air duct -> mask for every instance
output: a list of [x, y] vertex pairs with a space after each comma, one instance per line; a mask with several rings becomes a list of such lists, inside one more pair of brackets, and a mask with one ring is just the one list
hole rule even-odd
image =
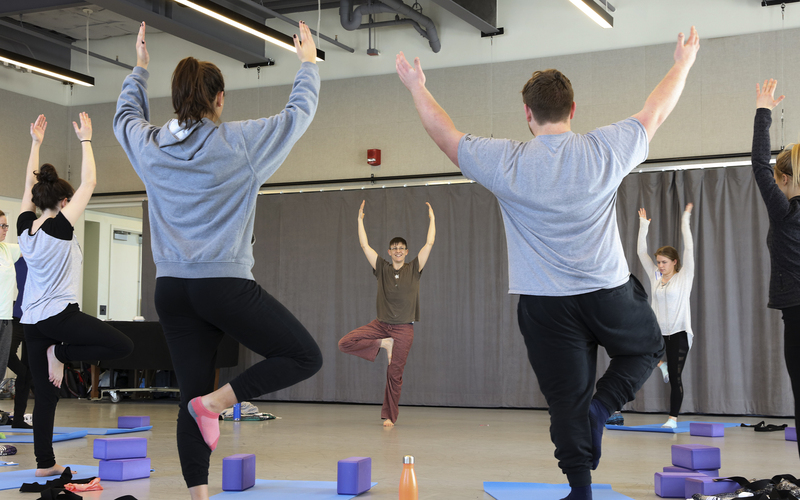
[[[429, 40], [429, 44], [434, 53], [439, 53], [441, 46], [436, 28], [432, 20], [408, 6], [401, 0], [382, 0], [360, 5], [353, 11], [353, 0], [341, 0], [340, 7], [340, 20], [343, 27], [350, 31], [361, 29], [374, 28], [404, 24], [410, 24], [425, 38]], [[393, 13], [406, 16], [402, 19], [396, 16], [394, 21], [361, 23], [362, 16], [379, 13]]]

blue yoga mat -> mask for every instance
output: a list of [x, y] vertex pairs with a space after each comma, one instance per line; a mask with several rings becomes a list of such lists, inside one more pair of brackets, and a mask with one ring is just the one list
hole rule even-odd
[[[5, 439], [0, 439], [0, 443], [13, 443], [18, 444], [33, 443], [33, 437], [32, 432], [27, 432], [23, 434], [7, 434]], [[76, 430], [75, 432], [63, 433], [53, 435], [53, 443], [57, 442], [82, 438], [87, 435], [87, 430]], [[23, 429], [14, 429], [14, 433], [19, 430], [23, 432]], [[24, 431], [30, 431], [26, 429]]]
[[[35, 477], [35, 469], [29, 469], [27, 470], [11, 470], [0, 472], [0, 490], [17, 489], [24, 483], [32, 483], [36, 482], [43, 484], [49, 480], [57, 479], [59, 475], [44, 477]], [[66, 466], [70, 467], [73, 472], [73, 479], [84, 479], [98, 476], [98, 466], [92, 466], [67, 464]]]
[[[289, 498], [293, 500], [343, 500], [353, 498], [357, 495], [337, 495], [337, 481], [301, 481], [279, 480], [263, 480], [257, 479], [254, 487], [239, 492], [227, 491], [214, 495], [210, 498], [218, 500], [228, 499], [243, 500], [255, 500], [268, 499], [283, 500]], [[378, 483], [373, 482], [372, 488]]]
[[[668, 433], [672, 434], [679, 433], [686, 433], [690, 432], [690, 423], [720, 423], [722, 422], [708, 422], [686, 421], [680, 421], [675, 429], [661, 427], [662, 424], [632, 426], [606, 425], [606, 429], [613, 430], [645, 432], [649, 432]], [[722, 423], [724, 427], [726, 428], [733, 427], [740, 427], [740, 424], [736, 423]]]
[[[559, 500], [567, 496], [571, 492], [568, 484], [525, 483], [507, 482], [484, 482], [484, 491], [497, 500]], [[592, 484], [592, 491], [593, 500], [634, 500], [629, 497], [616, 492], [611, 489], [611, 485], [605, 484]]]
[[[112, 428], [92, 428], [70, 427], [54, 427], [54, 434], [67, 434], [84, 431], [89, 435], [108, 435], [128, 433], [151, 430], [153, 426], [145, 426], [128, 429]], [[23, 433], [33, 433], [33, 429], [15, 429], [8, 425], [0, 426], [0, 432]]]

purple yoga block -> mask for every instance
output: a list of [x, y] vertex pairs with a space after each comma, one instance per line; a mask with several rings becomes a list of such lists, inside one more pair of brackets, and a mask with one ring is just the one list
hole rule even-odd
[[149, 426], [150, 424], [150, 416], [119, 416], [118, 419], [118, 428], [123, 429], [128, 429], [140, 427]]
[[785, 430], [785, 440], [790, 441], [797, 441], [797, 438], [796, 427], [787, 427]]
[[97, 459], [109, 460], [142, 458], [147, 456], [147, 438], [116, 438], [112, 439], [102, 438], [98, 438], [94, 440], [93, 451], [93, 457]]
[[685, 484], [687, 478], [694, 477], [708, 477], [703, 474], [697, 473], [669, 472], [656, 472], [654, 479], [656, 495], [663, 498], [684, 498]]
[[338, 462], [337, 485], [337, 494], [357, 495], [363, 493], [371, 488], [371, 457], [352, 457]]
[[151, 462], [150, 458], [137, 458], [135, 459], [111, 460], [100, 460], [99, 464], [98, 475], [101, 480], [118, 481], [124, 481], [145, 478], [150, 478]]
[[698, 444], [688, 444], [684, 445], [672, 445], [671, 451], [672, 457], [672, 464], [678, 466], [693, 469], [719, 469], [721, 466], [721, 457], [719, 448]]
[[223, 459], [223, 472], [222, 489], [225, 491], [242, 491], [254, 486], [255, 482], [255, 474], [256, 458], [254, 454], [236, 454]]
[[682, 467], [676, 466], [663, 466], [663, 472], [672, 472], [695, 473], [700, 473], [710, 477], [719, 477], [719, 469], [704, 470], [706, 469], [690, 469]]
[[694, 494], [699, 494], [709, 496], [734, 492], [741, 487], [738, 483], [729, 480], [719, 481], [714, 481], [715, 478], [709, 477], [698, 478], [693, 477], [685, 479], [685, 487], [684, 498], [692, 498]]
[[717, 437], [724, 437], [724, 425], [720, 423], [690, 423], [690, 435], [694, 436]]

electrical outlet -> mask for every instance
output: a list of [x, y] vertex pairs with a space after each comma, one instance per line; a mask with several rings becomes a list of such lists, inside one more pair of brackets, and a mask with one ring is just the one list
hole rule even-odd
[[102, 315], [106, 315], [107, 313], [107, 306], [105, 305], [100, 305], [99, 308], [99, 314]]

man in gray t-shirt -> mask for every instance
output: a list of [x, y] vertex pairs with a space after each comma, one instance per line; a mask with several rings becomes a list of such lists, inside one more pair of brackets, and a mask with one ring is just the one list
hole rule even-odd
[[[526, 120], [534, 138], [527, 142], [481, 138], [460, 132], [428, 91], [418, 57], [412, 68], [401, 51], [396, 60], [398, 76], [411, 93], [425, 130], [464, 175], [489, 189], [498, 199], [507, 234], [510, 294], [520, 294], [518, 317], [530, 360], [551, 415], [551, 438], [556, 447], [555, 455], [572, 488], [566, 500], [591, 500], [591, 473], [599, 464], [603, 427], [608, 416], [633, 398], [663, 354], [664, 347], [657, 322], [641, 285], [630, 273], [623, 253], [616, 221], [616, 192], [624, 176], [647, 157], [649, 141], [677, 103], [700, 44], [694, 26], [687, 41], [680, 33], [674, 56], [675, 63], [648, 98], [642, 110], [630, 118], [583, 135], [574, 134], [569, 126], [576, 110], [570, 81], [557, 70], [536, 71], [522, 90]], [[609, 368], [594, 388], [598, 344], [603, 346], [611, 358]]]

